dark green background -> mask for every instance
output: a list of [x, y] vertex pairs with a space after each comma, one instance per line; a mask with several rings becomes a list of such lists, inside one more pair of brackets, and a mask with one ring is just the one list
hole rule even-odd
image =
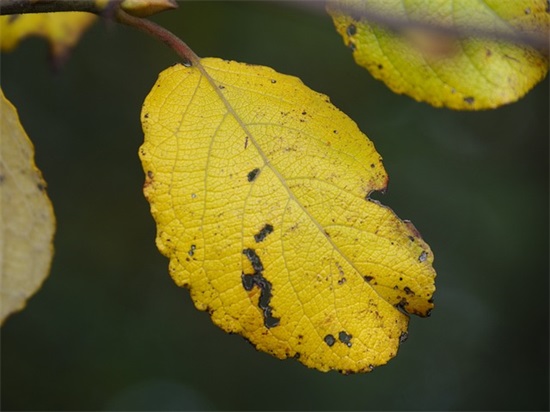
[[464, 409], [545, 410], [548, 406], [548, 79], [519, 102], [493, 111], [467, 113], [436, 109], [395, 94], [355, 64], [327, 15], [300, 7], [260, 2], [189, 2], [154, 19], [180, 36], [199, 54], [271, 66], [280, 72], [298, 76], [311, 88], [329, 95], [333, 103], [355, 120], [381, 153], [391, 180], [388, 194], [376, 196], [404, 218], [411, 219], [435, 251], [437, 278], [436, 308], [429, 319], [412, 318], [409, 339], [390, 363], [370, 374], [346, 376], [310, 370], [293, 360], [281, 361], [256, 351], [240, 337], [225, 334], [211, 323], [208, 314], [195, 310], [186, 290], [177, 288], [168, 275], [167, 262], [154, 245], [155, 227], [142, 193], [143, 175], [136, 151], [143, 139], [139, 121], [140, 106], [160, 71], [178, 61], [172, 50], [132, 28], [99, 22], [86, 34], [61, 72], [54, 74], [46, 64], [46, 44], [40, 39], [28, 39], [16, 52], [2, 56], [1, 83], [6, 94], [18, 108], [23, 124], [36, 146], [37, 163], [46, 178], [58, 221], [52, 274], [24, 311], [10, 317], [2, 328], [1, 367], [1, 410], [96, 409], [328, 410], [379, 409], [388, 410]]

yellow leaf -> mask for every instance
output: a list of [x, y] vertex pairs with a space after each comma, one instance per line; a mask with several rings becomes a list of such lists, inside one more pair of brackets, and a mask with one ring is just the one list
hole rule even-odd
[[34, 148], [21, 125], [16, 110], [0, 90], [1, 103], [0, 176], [0, 265], [1, 269], [0, 284], [1, 309], [0, 322], [4, 321], [8, 315], [23, 308], [27, 299], [37, 291], [48, 274], [53, 252], [52, 240], [55, 229], [55, 219], [51, 203], [45, 191], [46, 185], [40, 172], [34, 164]]
[[[413, 0], [408, 2], [379, 0], [370, 1], [358, 0], [330, 0], [327, 8], [333, 19], [337, 30], [342, 36], [346, 45], [352, 50], [356, 63], [368, 69], [374, 77], [383, 81], [395, 92], [406, 94], [419, 101], [427, 102], [437, 107], [444, 106], [455, 109], [470, 110], [493, 108], [518, 100], [546, 76], [548, 69], [548, 56], [530, 47], [512, 44], [503, 40], [476, 38], [478, 32], [493, 32], [497, 39], [500, 32], [504, 37], [535, 35], [543, 39], [547, 38], [550, 18], [545, 0], [522, 0], [512, 1], [490, 0], [467, 0], [459, 2], [448, 0]], [[404, 29], [399, 32], [388, 30], [369, 22], [368, 15], [376, 16], [381, 21], [403, 22]], [[429, 29], [430, 26], [447, 29], [469, 37], [460, 38]], [[411, 22], [417, 23], [417, 27], [406, 26]]]
[[305, 365], [324, 371], [335, 369], [346, 373], [368, 371], [395, 356], [400, 342], [407, 334], [408, 316], [399, 309], [426, 317], [433, 307], [434, 277], [432, 253], [413, 226], [398, 219], [392, 210], [369, 198], [370, 192], [384, 190], [388, 179], [379, 154], [354, 122], [332, 105], [327, 97], [308, 89], [300, 80], [265, 67], [207, 58], [197, 67], [174, 66], [162, 72], [141, 110], [145, 140], [139, 151], [146, 177], [144, 191], [157, 224], [157, 244], [161, 252], [170, 258], [169, 272], [177, 284], [189, 288], [197, 309], [209, 311], [214, 322], [228, 332], [241, 334], [259, 349], [280, 358], [296, 357]]
[[70, 50], [78, 41], [83, 32], [96, 20], [97, 16], [93, 14], [80, 12], [63, 12], [61, 13], [44, 13], [17, 15], [8, 15], [0, 17], [0, 47], [2, 51], [8, 52], [13, 50], [23, 38], [30, 36], [41, 36], [45, 38], [49, 41], [51, 48], [51, 52], [55, 59], [63, 61]]
[[158, 13], [162, 11], [171, 10], [177, 8], [178, 6], [175, 0], [123, 0], [120, 6], [123, 10], [132, 15], [140, 17], [144, 17], [152, 15]]

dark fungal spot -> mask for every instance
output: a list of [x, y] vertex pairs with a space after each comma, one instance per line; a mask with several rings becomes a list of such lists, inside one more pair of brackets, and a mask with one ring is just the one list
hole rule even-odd
[[274, 84], [277, 82], [275, 79], [271, 79], [271, 83]]
[[408, 312], [405, 308], [408, 304], [408, 303], [405, 299], [401, 299], [400, 302], [394, 305], [400, 312], [406, 315], [410, 314]]
[[383, 69], [383, 65], [382, 64], [378, 64], [377, 67], [380, 71], [381, 70]]
[[346, 282], [346, 278], [345, 277], [341, 277], [343, 278], [339, 279], [337, 283], [339, 284], [337, 285], [342, 285]]
[[267, 236], [268, 235], [273, 232], [274, 228], [271, 224], [266, 224], [258, 233], [254, 235], [254, 238], [257, 243], [263, 241]]
[[145, 113], [147, 114], [144, 114], [144, 118], [147, 119], [149, 118], [149, 113]]
[[224, 86], [220, 84], [219, 86], [218, 84], [218, 88], [221, 90], [225, 89], [225, 86]]
[[336, 340], [334, 336], [330, 334], [329, 334], [324, 337], [324, 342], [330, 347], [331, 347], [335, 344]]
[[375, 164], [371, 163], [370, 166], [371, 168], [375, 168]]
[[399, 339], [400, 343], [401, 343], [405, 342], [408, 338], [408, 334], [405, 330], [405, 332], [402, 332]]
[[272, 284], [268, 280], [264, 278], [263, 273], [264, 267], [259, 257], [254, 250], [248, 248], [243, 250], [243, 254], [247, 257], [252, 265], [254, 272], [253, 274], [247, 274], [243, 273], [241, 276], [243, 286], [246, 291], [251, 291], [255, 285], [260, 289], [260, 295], [258, 303], [258, 307], [262, 310], [264, 319], [264, 324], [268, 329], [277, 326], [280, 322], [280, 318], [277, 318], [272, 315], [272, 310], [270, 303], [272, 296]]
[[347, 346], [349, 347], [353, 346], [352, 345], [351, 341], [352, 335], [348, 334], [344, 331], [340, 331], [338, 335], [338, 339]]
[[363, 276], [364, 280], [367, 282], [369, 282], [373, 280], [375, 278], [372, 276], [365, 275], [367, 276]]
[[38, 190], [42, 192], [45, 191], [46, 187], [45, 184], [41, 183], [38, 183], [37, 186]]
[[255, 274], [263, 272], [264, 269], [261, 261], [259, 257], [256, 253], [254, 249], [253, 249], [248, 248], [243, 250], [243, 253], [248, 259], [252, 265]]
[[418, 258], [419, 262], [423, 262], [426, 261], [428, 253], [424, 251], [422, 251]]
[[260, 171], [260, 169], [258, 168], [256, 168], [254, 169], [248, 173], [247, 178], [247, 179], [249, 182], [253, 182], [256, 178]]
[[464, 102], [471, 105], [474, 103], [475, 99], [476, 98], [469, 96], [471, 97], [467, 97], [463, 98]]
[[404, 289], [403, 289], [406, 294], [409, 295], [415, 295], [415, 293], [407, 286], [406, 285]]
[[150, 179], [153, 179], [153, 173], [152, 171], [148, 171], [147, 173], [147, 177]]
[[353, 24], [351, 24], [347, 27], [346, 32], [348, 36], [352, 36], [356, 34], [357, 33], [357, 29], [355, 25]]
[[304, 111], [300, 114], [305, 115], [308, 113], [305, 111]]
[[193, 256], [196, 249], [196, 245], [192, 244], [189, 249], [188, 254], [189, 256]]

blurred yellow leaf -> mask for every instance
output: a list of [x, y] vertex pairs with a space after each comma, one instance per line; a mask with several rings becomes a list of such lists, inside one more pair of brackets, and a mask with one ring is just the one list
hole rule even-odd
[[[406, 94], [419, 101], [427, 102], [437, 107], [444, 106], [455, 109], [470, 110], [493, 108], [518, 100], [546, 76], [548, 69], [548, 56], [528, 46], [516, 45], [502, 39], [498, 39], [499, 33], [507, 39], [528, 34], [544, 39], [548, 36], [550, 16], [547, 10], [548, 4], [546, 0], [522, 0], [512, 1], [490, 0], [466, 0], [459, 2], [448, 0], [412, 0], [407, 2], [379, 0], [330, 0], [327, 9], [332, 16], [337, 30], [353, 53], [356, 62], [369, 70], [374, 77], [383, 81], [395, 92]], [[404, 22], [400, 31], [391, 31], [369, 21], [368, 16], [376, 16], [379, 21]], [[486, 33], [493, 32], [496, 39], [488, 39], [475, 36], [481, 32]], [[447, 35], [430, 27], [449, 30]]]
[[19, 43], [23, 39], [29, 36], [41, 36], [45, 38], [49, 41], [51, 48], [51, 53], [56, 61], [64, 61], [71, 48], [75, 46], [84, 31], [96, 20], [97, 16], [93, 14], [81, 12], [61, 12], [59, 13], [44, 13], [17, 15], [8, 15], [0, 17], [0, 47], [2, 51], [8, 52], [13, 50]]
[[175, 0], [123, 0], [120, 6], [123, 10], [132, 15], [140, 17], [144, 17], [152, 15], [158, 13], [162, 11], [171, 10], [177, 8], [178, 6]]
[[49, 272], [53, 251], [52, 241], [55, 229], [55, 219], [51, 203], [45, 191], [46, 185], [40, 172], [34, 164], [34, 148], [21, 125], [16, 110], [0, 90], [1, 99], [0, 180], [0, 265], [1, 269], [0, 284], [1, 311], [0, 322], [4, 321], [8, 315], [23, 308], [28, 298], [38, 290]]
[[432, 251], [410, 223], [404, 223], [388, 208], [369, 198], [370, 192], [384, 190], [388, 179], [377, 151], [355, 123], [331, 104], [328, 98], [307, 88], [300, 80], [265, 67], [207, 58], [197, 67], [174, 66], [164, 71], [143, 104], [142, 119], [145, 140], [139, 151], [146, 177], [144, 191], [157, 224], [157, 246], [170, 260], [170, 274], [178, 285], [189, 288], [197, 309], [209, 311], [214, 322], [228, 332], [241, 334], [259, 349], [280, 358], [296, 357], [305, 365], [324, 371], [335, 369], [346, 373], [368, 371], [393, 357], [407, 332], [408, 312], [427, 317], [433, 306], [434, 278]]

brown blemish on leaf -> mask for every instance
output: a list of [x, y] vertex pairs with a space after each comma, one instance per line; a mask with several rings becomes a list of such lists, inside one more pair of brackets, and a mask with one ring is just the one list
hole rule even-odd
[[415, 293], [407, 286], [405, 286], [403, 290], [404, 290], [404, 292], [408, 295], [415, 295]]

